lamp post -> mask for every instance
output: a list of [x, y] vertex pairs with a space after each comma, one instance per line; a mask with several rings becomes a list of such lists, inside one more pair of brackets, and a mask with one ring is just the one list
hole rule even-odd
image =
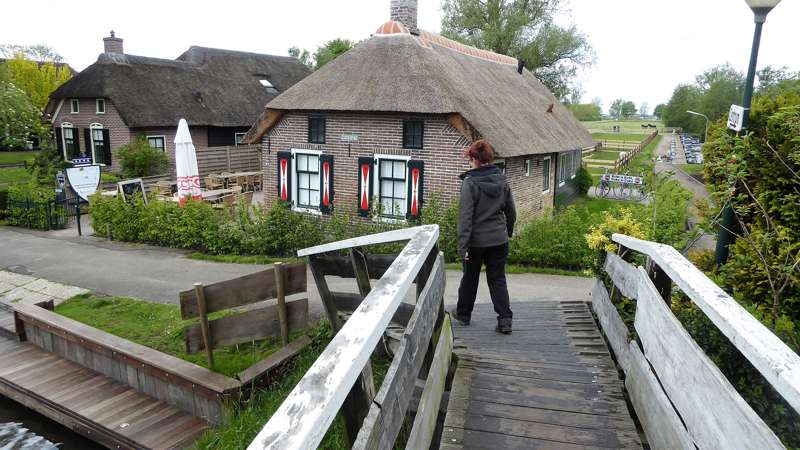
[[687, 110], [686, 112], [690, 114], [703, 117], [705, 120], [705, 126], [704, 143], [707, 142], [708, 132], [709, 120], [707, 116], [703, 114], [696, 112]]
[[[754, 13], [755, 27], [750, 59], [743, 98], [742, 106], [744, 110], [740, 135], [744, 135], [749, 124], [749, 117], [757, 62], [763, 25], [769, 12], [779, 4], [782, 0], [745, 0], [748, 5]], [[718, 266], [726, 263], [729, 255], [729, 245], [734, 240], [731, 231], [734, 226], [735, 215], [730, 201], [723, 207], [722, 220], [718, 235], [715, 257], [715, 261]]]

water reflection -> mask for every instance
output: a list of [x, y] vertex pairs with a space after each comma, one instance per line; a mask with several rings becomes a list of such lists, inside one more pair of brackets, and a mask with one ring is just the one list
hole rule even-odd
[[[9, 399], [0, 395], [0, 449], [19, 450], [48, 450], [56, 448], [64, 450], [101, 450], [103, 447], [78, 435], [67, 428]], [[18, 437], [21, 435], [30, 440], [31, 446], [24, 446], [19, 444], [24, 440], [14, 441], [15, 445], [11, 445], [11, 436]], [[20, 433], [24, 428], [25, 434]], [[37, 441], [36, 436], [42, 437]], [[52, 443], [58, 444], [56, 447]]]

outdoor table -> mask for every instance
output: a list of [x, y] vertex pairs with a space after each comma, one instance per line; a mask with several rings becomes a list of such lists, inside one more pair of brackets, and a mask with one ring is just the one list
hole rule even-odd
[[[239, 191], [235, 189], [217, 189], [213, 190], [207, 190], [201, 191], [202, 196], [204, 201], [210, 201], [215, 200], [220, 197], [229, 194], [238, 193]], [[177, 194], [171, 197], [173, 202], [178, 202]]]

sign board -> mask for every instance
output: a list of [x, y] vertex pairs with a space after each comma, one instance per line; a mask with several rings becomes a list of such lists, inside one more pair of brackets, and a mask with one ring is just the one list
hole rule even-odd
[[728, 120], [727, 127], [732, 130], [739, 132], [742, 130], [744, 114], [744, 108], [740, 106], [736, 105], [731, 105]]
[[65, 185], [65, 176], [63, 172], [58, 172], [55, 176], [56, 184], [55, 193], [59, 193], [63, 192]]
[[602, 174], [601, 177], [602, 181], [629, 184], [640, 186], [643, 184], [643, 178], [641, 177], [625, 175], [615, 174]]
[[346, 142], [358, 142], [359, 136], [358, 134], [354, 133], [343, 133], [341, 136], [341, 141]]
[[74, 158], [71, 160], [74, 166], [87, 166], [92, 164], [92, 158], [88, 157], [81, 157], [77, 158]]
[[127, 201], [127, 199], [135, 194], [135, 193], [140, 192], [142, 196], [144, 203], [147, 204], [146, 192], [144, 188], [143, 182], [141, 178], [132, 179], [123, 181], [118, 183], [118, 189], [122, 196], [123, 200]]
[[88, 201], [89, 197], [95, 193], [100, 183], [100, 166], [86, 166], [82, 167], [66, 168], [66, 177], [73, 191], [84, 201]]

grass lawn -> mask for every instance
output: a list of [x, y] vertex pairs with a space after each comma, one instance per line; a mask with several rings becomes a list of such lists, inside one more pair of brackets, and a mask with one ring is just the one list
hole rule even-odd
[[615, 161], [620, 157], [620, 151], [611, 151], [604, 150], [600, 151], [595, 151], [584, 159], [594, 160]]
[[[205, 367], [205, 352], [187, 355], [183, 338], [183, 327], [193, 322], [181, 320], [178, 307], [125, 298], [82, 295], [70, 299], [56, 307], [56, 312], [65, 316], [115, 335]], [[312, 339], [312, 343], [295, 358], [281, 368], [270, 385], [253, 393], [250, 397], [226, 405], [226, 423], [208, 430], [196, 444], [195, 449], [245, 449], [318, 357], [330, 340], [330, 328], [326, 322], [321, 322], [306, 332]], [[215, 371], [231, 377], [280, 348], [280, 342], [277, 337], [254, 344], [245, 344], [215, 350]], [[330, 427], [320, 448], [347, 449], [344, 422], [338, 417]], [[373, 371], [376, 387], [380, 387], [391, 361], [373, 359]], [[296, 338], [300, 333], [294, 333], [291, 338]]]
[[633, 133], [648, 134], [652, 132], [653, 128], [645, 129], [640, 128], [642, 124], [651, 124], [655, 125], [660, 129], [664, 127], [663, 123], [659, 121], [626, 120], [619, 121], [613, 120], [604, 120], [600, 121], [596, 121], [580, 122], [592, 133], [611, 133], [614, 126], [621, 126], [621, 133]]
[[597, 141], [625, 141], [639, 143], [647, 137], [647, 134], [614, 133], [613, 133], [592, 133], [592, 138]]
[[272, 257], [260, 255], [213, 255], [198, 252], [188, 255], [190, 259], [202, 260], [225, 263], [246, 264], [255, 264], [270, 265], [276, 262], [282, 262], [286, 264], [293, 264], [301, 262], [303, 261], [298, 258], [284, 257]]
[[25, 182], [29, 180], [30, 174], [25, 168], [0, 168], [0, 188], [8, 186]]
[[702, 164], [683, 164], [677, 166], [690, 175], [703, 175], [704, 165]]
[[31, 162], [39, 152], [35, 151], [0, 151], [0, 164], [19, 163], [26, 161]]

